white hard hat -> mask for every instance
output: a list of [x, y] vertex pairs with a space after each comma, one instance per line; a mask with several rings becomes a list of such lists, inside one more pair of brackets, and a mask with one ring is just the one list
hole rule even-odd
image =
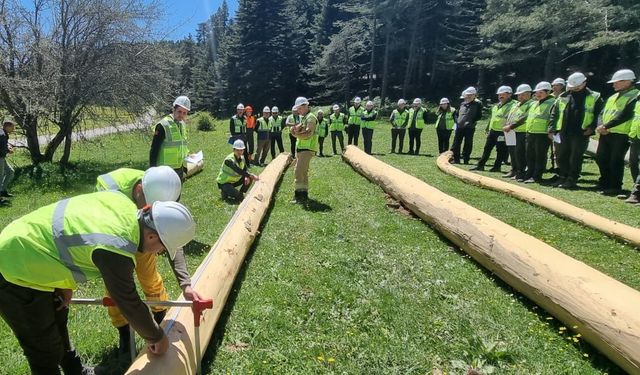
[[340, 108], [338, 104], [334, 104], [332, 107], [332, 110], [335, 111], [339, 110]]
[[407, 104], [406, 103], [405, 99], [399, 99], [397, 103], [398, 106], [401, 105]]
[[475, 87], [471, 86], [464, 91], [465, 96], [466, 95], [477, 95], [477, 91]]
[[309, 104], [309, 101], [304, 97], [297, 97], [295, 101], [295, 106], [300, 107], [298, 106], [307, 105]]
[[531, 86], [527, 84], [520, 84], [517, 88], [515, 94], [517, 95], [522, 94], [527, 92], [531, 92], [532, 90]]
[[466, 90], [462, 91], [462, 92], [459, 99], [464, 99], [466, 92]]
[[277, 106], [273, 106], [271, 109], [271, 113], [279, 113], [279, 108]]
[[243, 141], [240, 139], [238, 139], [234, 141], [233, 145], [233, 149], [242, 150], [246, 149], [245, 148], [245, 145]]
[[571, 89], [581, 85], [582, 84], [587, 81], [587, 78], [583, 73], [579, 72], [575, 72], [568, 77], [567, 82], [567, 88]]
[[324, 111], [321, 109], [320, 108], [317, 112], [318, 116], [320, 114], [324, 114]]
[[513, 91], [511, 87], [510, 86], [506, 86], [502, 85], [504, 86], [500, 86], [497, 91], [496, 94], [508, 93], [512, 93]]
[[265, 106], [263, 109], [263, 113], [264, 112], [270, 113], [271, 111], [270, 107], [269, 106]]
[[551, 84], [554, 85], [559, 85], [566, 86], [566, 83], [564, 79], [562, 78], [557, 78], [553, 80]]
[[373, 107], [374, 103], [371, 101], [367, 101], [365, 106], [368, 107]]
[[146, 170], [142, 178], [142, 187], [145, 198], [146, 204], [152, 204], [157, 201], [177, 201], [181, 193], [181, 180], [177, 173], [171, 168], [167, 166], [158, 166], [156, 167], [152, 167]]
[[191, 110], [191, 104], [190, 99], [186, 96], [179, 96], [173, 101], [173, 106], [179, 106], [189, 111]]
[[361, 103], [362, 99], [359, 97], [355, 97], [353, 102], [356, 104], [357, 104]]
[[422, 102], [420, 98], [416, 98], [413, 100], [413, 104], [418, 104], [418, 105], [422, 104]]
[[620, 81], [624, 81], [628, 80], [631, 81], [635, 81], [636, 77], [633, 71], [628, 69], [622, 69], [614, 73], [611, 80], [606, 83], [612, 83]]
[[237, 105], [236, 108], [238, 110], [244, 110], [245, 108], [243, 104], [241, 103]]
[[441, 98], [440, 102], [439, 103], [440, 105], [445, 104], [450, 104], [450, 102], [448, 98]]
[[296, 105], [295, 104], [292, 108], [292, 111], [297, 111], [298, 110], [298, 106]]
[[551, 85], [549, 82], [545, 81], [540, 81], [536, 86], [534, 90], [535, 92], [543, 90], [551, 91], [552, 89]]
[[177, 202], [157, 202], [152, 205], [151, 212], [154, 228], [158, 234], [170, 257], [173, 260], [178, 249], [194, 239], [196, 228], [195, 220], [189, 210], [183, 205]]

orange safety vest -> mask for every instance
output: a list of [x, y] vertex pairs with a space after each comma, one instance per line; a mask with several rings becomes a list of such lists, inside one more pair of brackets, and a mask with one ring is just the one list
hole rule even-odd
[[251, 129], [255, 129], [256, 121], [256, 117], [252, 115], [246, 118], [246, 128]]

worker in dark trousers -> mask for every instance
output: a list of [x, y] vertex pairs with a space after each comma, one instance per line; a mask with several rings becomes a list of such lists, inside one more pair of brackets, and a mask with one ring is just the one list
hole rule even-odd
[[292, 114], [287, 117], [285, 122], [286, 128], [289, 133], [290, 145], [290, 149], [292, 157], [295, 158], [296, 156], [296, 148], [297, 138], [291, 134], [290, 129], [300, 123], [300, 117], [298, 114], [298, 107], [294, 105], [292, 108]]
[[436, 112], [437, 117], [436, 124], [436, 130], [438, 141], [438, 153], [441, 154], [449, 150], [449, 143], [451, 134], [455, 126], [455, 108], [451, 107], [450, 102], [448, 98], [441, 98], [438, 108]]
[[362, 119], [361, 121], [362, 113], [364, 110], [361, 104], [362, 99], [359, 97], [355, 97], [353, 101], [353, 106], [349, 107], [348, 118], [347, 132], [348, 138], [348, 145], [354, 144], [352, 145], [358, 146], [361, 125]]
[[152, 126], [154, 133], [150, 150], [150, 167], [157, 166], [166, 165], [174, 169], [183, 182], [185, 178], [184, 158], [189, 154], [187, 139], [187, 126], [185, 122], [191, 108], [191, 103], [189, 98], [185, 96], [178, 96], [173, 103], [172, 113], [163, 117], [160, 121]]
[[409, 109], [407, 126], [409, 135], [409, 154], [415, 155], [419, 155], [421, 144], [421, 134], [425, 126], [427, 118], [427, 111], [422, 106], [422, 100], [419, 98], [415, 98], [410, 109]]
[[[453, 155], [453, 163], [460, 163], [461, 159], [464, 161], [464, 164], [469, 164], [469, 162], [473, 147], [473, 140], [476, 124], [482, 117], [482, 104], [476, 99], [477, 91], [474, 87], [468, 87], [463, 93], [464, 100], [459, 109], [457, 114], [457, 118], [456, 122], [457, 126], [454, 136], [452, 149]], [[462, 145], [464, 141], [464, 147]]]
[[[246, 137], [246, 127], [244, 113], [245, 109], [244, 105], [241, 103], [236, 106], [236, 114], [231, 117], [229, 124], [229, 129], [230, 135], [229, 144], [233, 144], [234, 141], [239, 139], [243, 141], [244, 145], [247, 142]], [[245, 160], [249, 160], [248, 150], [245, 149]]]
[[333, 112], [329, 117], [329, 123], [330, 121], [329, 129], [331, 136], [333, 155], [337, 155], [336, 140], [340, 142], [341, 153], [345, 152], [344, 151], [344, 133], [345, 127], [347, 123], [347, 116], [343, 113], [341, 113], [339, 104], [334, 104], [332, 108]]
[[600, 177], [598, 187], [600, 193], [606, 195], [617, 195], [621, 194], [624, 172], [624, 158], [629, 146], [629, 134], [634, 115], [635, 104], [638, 99], [639, 90], [635, 89], [633, 85], [636, 78], [634, 72], [628, 69], [623, 69], [616, 72], [608, 83], [612, 84], [616, 93], [608, 98], [601, 116], [601, 124], [595, 129], [600, 135], [598, 148], [596, 154], [596, 159], [600, 172]]
[[526, 151], [527, 161], [527, 167], [524, 182], [527, 183], [542, 182], [542, 177], [546, 168], [547, 160], [547, 155], [551, 142], [548, 134], [548, 130], [551, 120], [551, 110], [555, 102], [554, 98], [550, 95], [552, 88], [550, 82], [542, 81], [537, 84], [534, 90], [536, 100], [529, 110], [527, 121]]
[[12, 118], [7, 117], [3, 120], [2, 127], [0, 130], [0, 206], [6, 206], [10, 204], [9, 200], [6, 199], [14, 196], [8, 192], [8, 188], [14, 177], [14, 170], [8, 162], [7, 158], [9, 154], [13, 153], [13, 146], [9, 142], [9, 135], [15, 131], [16, 122]]
[[503, 129], [506, 138], [509, 132], [514, 131], [516, 144], [507, 146], [511, 161], [512, 170], [501, 177], [524, 181], [524, 177], [526, 168], [526, 122], [529, 110], [534, 101], [531, 98], [532, 88], [527, 84], [521, 84], [516, 88], [517, 104], [513, 106]]
[[506, 124], [509, 115], [515, 103], [512, 99], [512, 88], [509, 86], [500, 86], [497, 91], [498, 99], [498, 103], [492, 107], [491, 117], [486, 129], [487, 136], [482, 156], [476, 166], [470, 169], [473, 170], [483, 171], [486, 164], [494, 147], [496, 148], [497, 152], [496, 158], [493, 167], [489, 170], [492, 172], [500, 172], [501, 165], [506, 160], [508, 152], [505, 141], [505, 137], [503, 128]]
[[270, 147], [271, 142], [269, 137], [273, 124], [273, 120], [271, 117], [271, 110], [269, 106], [265, 106], [261, 117], [256, 121], [255, 131], [257, 135], [257, 146], [254, 159], [254, 164], [258, 166], [264, 166]]
[[257, 119], [253, 114], [253, 108], [248, 105], [245, 108], [245, 113], [244, 113], [246, 129], [245, 140], [245, 144], [247, 148], [247, 152], [248, 156], [247, 161], [250, 164], [254, 162], [253, 158], [253, 154], [255, 149], [255, 139], [254, 135], [256, 126]]
[[577, 187], [577, 182], [582, 170], [583, 157], [589, 142], [590, 136], [594, 133], [597, 123], [597, 118], [603, 107], [604, 103], [599, 93], [587, 88], [587, 77], [579, 71], [570, 75], [566, 82], [568, 91], [561, 93], [556, 99], [556, 103], [552, 109], [549, 133], [561, 142], [556, 142], [556, 155], [558, 170], [558, 180], [554, 182], [554, 186], [567, 189], [573, 189]]
[[403, 152], [404, 139], [406, 134], [406, 129], [408, 122], [408, 112], [405, 108], [407, 102], [403, 99], [399, 99], [397, 103], [397, 108], [393, 110], [389, 120], [391, 123], [391, 134], [392, 138], [391, 145], [391, 153], [396, 153], [396, 145], [398, 140], [398, 149], [397, 153], [400, 154]]
[[276, 105], [271, 108], [271, 114], [273, 121], [273, 125], [271, 129], [270, 135], [271, 143], [270, 148], [272, 160], [276, 157], [276, 145], [281, 154], [284, 150], [282, 135], [282, 130], [285, 126], [285, 118], [279, 115], [279, 109]]
[[[218, 187], [221, 191], [221, 196], [223, 200], [231, 200], [235, 202], [239, 202], [243, 200], [244, 194], [250, 187], [253, 182], [259, 180], [258, 176], [248, 172], [248, 163], [244, 157], [245, 145], [242, 140], [236, 140], [233, 145], [233, 152], [226, 157], [223, 162], [216, 180]], [[240, 186], [240, 190], [235, 189]]]
[[329, 120], [324, 117], [324, 111], [320, 109], [316, 112], [317, 122], [318, 139], [319, 151], [319, 157], [325, 157], [324, 150], [324, 143], [325, 139], [329, 133]]

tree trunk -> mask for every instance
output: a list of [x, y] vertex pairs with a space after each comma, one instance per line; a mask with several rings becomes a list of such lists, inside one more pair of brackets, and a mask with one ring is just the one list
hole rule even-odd
[[345, 85], [343, 95], [343, 100], [346, 105], [348, 109], [350, 100], [349, 100], [351, 93], [351, 71], [350, 73], [351, 61], [347, 41], [345, 40], [343, 45], [344, 49], [345, 56], [347, 69], [345, 69], [345, 73], [344, 82]]
[[40, 146], [38, 137], [37, 126], [37, 116], [30, 114], [24, 116], [20, 116], [16, 119], [20, 122], [25, 134], [25, 138], [27, 142], [27, 147], [29, 151], [30, 157], [33, 164], [37, 164], [43, 161], [43, 156], [40, 150]]
[[556, 75], [557, 68], [556, 57], [556, 49], [552, 47], [552, 49], [551, 47], [547, 53], [547, 55], [545, 61], [544, 73], [544, 77], [547, 77], [547, 79], [552, 80]]
[[386, 100], [388, 81], [388, 67], [389, 63], [390, 43], [390, 38], [392, 29], [391, 25], [387, 25], [385, 28], [386, 33], [385, 38], [385, 45], [383, 61], [382, 85], [381, 90], [381, 106], [384, 106]]
[[437, 73], [438, 59], [439, 43], [440, 29], [436, 27], [432, 56], [432, 63], [430, 75], [430, 79], [429, 83], [432, 89], [435, 84], [436, 80]]
[[373, 99], [373, 86], [374, 82], [375, 60], [375, 49], [377, 22], [377, 18], [374, 14], [373, 26], [371, 32], [371, 50], [370, 61], [369, 80], [368, 95], [371, 101]]
[[412, 27], [411, 37], [409, 47], [409, 53], [405, 73], [402, 95], [403, 97], [407, 97], [408, 91], [411, 81], [412, 76], [416, 61], [416, 47], [417, 43], [418, 27], [420, 19], [420, 12], [415, 12], [415, 15]]
[[63, 154], [60, 160], [60, 164], [66, 165], [69, 163], [71, 150], [72, 138], [72, 128], [69, 128], [65, 137]]
[[484, 89], [486, 78], [486, 68], [482, 67], [478, 67], [478, 71], [477, 90], [479, 94], [479, 96], [483, 96], [484, 94]]

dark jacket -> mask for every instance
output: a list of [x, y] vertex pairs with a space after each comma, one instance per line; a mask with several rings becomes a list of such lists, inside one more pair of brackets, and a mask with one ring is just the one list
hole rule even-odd
[[[561, 135], [572, 134], [583, 134], [582, 124], [584, 117], [586, 95], [592, 91], [586, 88], [578, 92], [566, 91], [559, 96], [558, 100], [566, 100], [567, 104], [564, 110], [563, 121], [560, 132]], [[596, 128], [598, 116], [604, 107], [604, 102], [600, 96], [596, 101], [594, 107], [594, 119], [587, 127], [593, 131]], [[560, 116], [559, 105], [556, 103], [552, 109], [549, 131], [555, 132], [557, 122]]]
[[2, 128], [0, 128], [0, 158], [5, 158], [9, 152], [8, 140], [8, 136]]
[[460, 107], [457, 117], [456, 121], [458, 129], [467, 128], [475, 128], [476, 124], [482, 117], [482, 104], [478, 100], [474, 100], [467, 103], [463, 102]]

